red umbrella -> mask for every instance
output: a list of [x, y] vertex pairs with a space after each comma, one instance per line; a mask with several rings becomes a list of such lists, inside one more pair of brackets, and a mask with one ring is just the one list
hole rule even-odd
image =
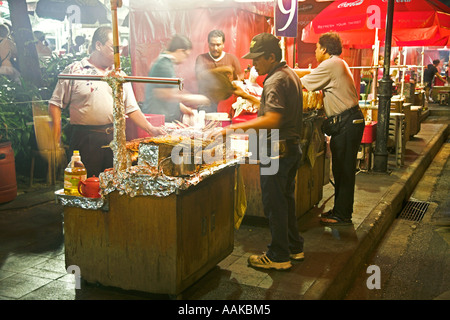
[[[387, 0], [337, 0], [323, 10], [303, 29], [302, 40], [309, 43], [317, 43], [320, 34], [331, 31], [335, 31], [341, 36], [344, 46], [361, 47], [369, 47], [374, 44], [376, 28], [378, 31], [378, 39], [383, 46], [385, 35], [387, 4]], [[395, 0], [392, 36], [392, 46], [442, 46], [450, 44], [450, 8], [436, 0]]]

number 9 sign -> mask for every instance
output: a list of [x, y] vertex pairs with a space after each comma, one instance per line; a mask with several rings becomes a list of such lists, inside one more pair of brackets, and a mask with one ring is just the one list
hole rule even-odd
[[298, 13], [297, 0], [275, 0], [275, 22], [276, 36], [289, 37], [297, 37], [297, 30], [298, 18], [297, 20]]

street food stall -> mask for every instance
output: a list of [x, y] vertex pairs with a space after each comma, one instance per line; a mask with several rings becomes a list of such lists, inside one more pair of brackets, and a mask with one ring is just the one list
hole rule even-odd
[[[57, 201], [64, 206], [65, 260], [67, 266], [79, 266], [82, 278], [88, 282], [125, 289], [177, 296], [232, 252], [234, 247], [234, 233], [245, 215], [245, 208], [255, 208], [243, 190], [250, 190], [253, 196], [258, 192], [247, 187], [246, 168], [251, 169], [251, 179], [258, 177], [258, 165], [252, 164], [248, 167], [244, 163], [251, 155], [238, 152], [242, 147], [241, 140], [235, 139], [233, 148], [227, 148], [226, 141], [208, 140], [210, 132], [229, 124], [220, 118], [202, 122], [200, 126], [181, 123], [164, 123], [167, 134], [156, 137], [140, 137], [126, 141], [125, 119], [123, 115], [120, 86], [123, 81], [143, 81], [179, 84], [179, 79], [165, 79], [134, 77], [121, 77], [114, 73], [97, 81], [108, 81], [115, 93], [114, 106], [114, 139], [110, 145], [114, 153], [114, 167], [101, 173], [98, 184], [98, 197], [90, 197], [66, 195], [62, 189], [56, 192]], [[310, 188], [317, 177], [305, 178], [313, 166], [318, 173], [323, 171], [324, 148], [323, 137], [319, 132], [321, 126], [316, 122], [321, 104], [321, 93], [305, 93], [305, 132], [304, 141], [306, 150], [305, 155], [309, 162], [304, 165], [299, 180]], [[298, 206], [320, 201], [311, 198], [312, 192], [299, 187], [298, 196]], [[60, 75], [59, 78], [79, 78], [84, 76]], [[319, 177], [320, 195], [323, 179]], [[94, 80], [91, 76], [86, 76], [90, 80]]]
[[137, 155], [136, 164], [119, 174], [112, 169], [100, 175], [101, 198], [90, 198], [71, 196], [57, 193], [58, 200], [64, 207], [64, 223], [66, 266], [75, 265], [80, 267], [82, 278], [88, 282], [117, 287], [124, 289], [163, 294], [177, 295], [197, 280], [233, 251], [234, 245], [234, 216], [236, 160], [207, 165], [197, 164], [175, 165], [170, 161], [164, 161], [174, 146], [174, 141], [163, 141], [149, 138], [131, 141], [127, 145], [127, 151], [132, 157]]
[[182, 86], [182, 79], [148, 78], [123, 75], [120, 71], [120, 59], [118, 47], [117, 8], [119, 2], [111, 1], [113, 18], [114, 70], [106, 77], [82, 75], [59, 74], [59, 79], [105, 81], [111, 86], [114, 97], [113, 110], [114, 137], [109, 147], [114, 151], [113, 168], [101, 172], [99, 179], [81, 183], [78, 187], [90, 189], [84, 196], [65, 195], [63, 189], [55, 192], [57, 200], [64, 208], [65, 260], [67, 266], [77, 266], [83, 279], [89, 282], [131, 290], [177, 295], [202, 276], [233, 251], [234, 243], [233, 233], [235, 209], [236, 169], [239, 158], [233, 154], [229, 157], [223, 144], [206, 139], [207, 130], [214, 129], [212, 125], [201, 129], [184, 126], [165, 127], [167, 134], [159, 137], [145, 137], [127, 141], [122, 86], [125, 81], [166, 84]]
[[[131, 290], [176, 295], [185, 289], [232, 252], [234, 245], [234, 223], [236, 167], [240, 160], [235, 154], [228, 155], [224, 145], [205, 139], [206, 130], [184, 126], [166, 127], [167, 134], [162, 136], [138, 138], [125, 143], [119, 158], [117, 146], [114, 155], [114, 167], [100, 173], [97, 197], [85, 197], [66, 195], [62, 189], [56, 192], [57, 199], [64, 207], [65, 256], [67, 265], [78, 265], [85, 281]], [[127, 162], [123, 169], [117, 168], [121, 158]], [[118, 143], [115, 134], [113, 144]]]

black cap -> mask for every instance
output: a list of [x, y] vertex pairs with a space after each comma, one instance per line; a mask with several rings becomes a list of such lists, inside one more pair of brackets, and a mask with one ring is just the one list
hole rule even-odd
[[280, 50], [279, 39], [273, 35], [269, 33], [262, 33], [255, 36], [252, 40], [250, 46], [250, 52], [242, 57], [244, 59], [254, 59], [266, 53], [274, 53]]

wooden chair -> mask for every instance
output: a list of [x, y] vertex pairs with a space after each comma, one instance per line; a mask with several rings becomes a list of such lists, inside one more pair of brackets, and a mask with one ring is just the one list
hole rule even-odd
[[393, 140], [395, 151], [396, 167], [400, 167], [404, 165], [405, 143], [406, 145], [405, 136], [405, 114], [399, 113], [394, 113], [390, 112], [389, 133], [389, 138]]
[[47, 104], [43, 101], [32, 102], [33, 122], [37, 145], [37, 150], [32, 150], [32, 155], [30, 173], [30, 186], [32, 186], [33, 182], [36, 159], [36, 157], [41, 157], [48, 163], [47, 182], [48, 184], [55, 185], [58, 170], [61, 169], [62, 165], [66, 163], [66, 157], [64, 149], [55, 146], [52, 131], [52, 122], [47, 110]]

